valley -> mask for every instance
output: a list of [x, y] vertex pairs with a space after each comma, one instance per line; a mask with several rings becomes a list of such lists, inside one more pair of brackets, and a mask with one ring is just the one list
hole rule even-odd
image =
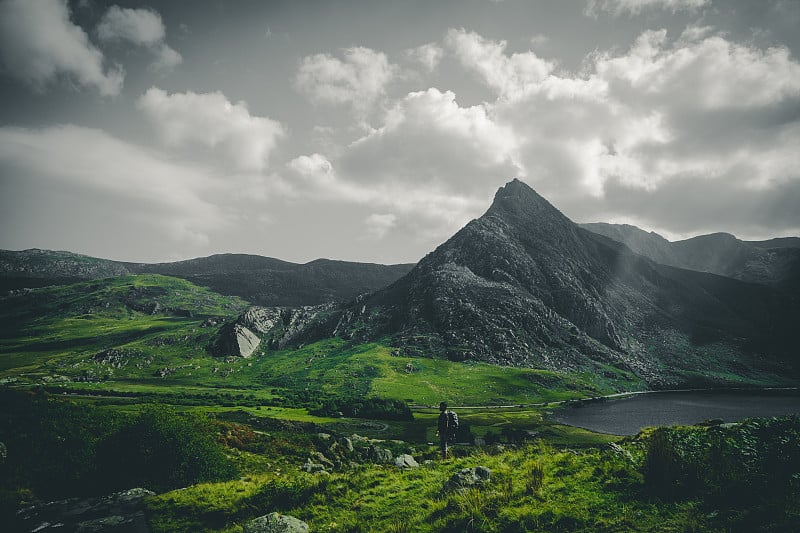
[[[8, 289], [0, 298], [0, 442], [2, 446], [0, 513], [18, 531], [50, 531], [68, 515], [70, 530], [131, 531], [247, 531], [252, 520], [275, 511], [305, 521], [313, 531], [499, 531], [562, 530], [711, 531], [757, 527], [789, 531], [800, 519], [797, 503], [800, 433], [797, 416], [643, 430], [631, 436], [602, 434], [558, 423], [550, 413], [564, 402], [630, 392], [676, 388], [731, 388], [796, 387], [800, 381], [792, 327], [800, 316], [789, 278], [761, 283], [663, 265], [574, 224], [526, 185], [515, 180], [499, 190], [489, 210], [415, 265], [389, 267], [317, 262], [313, 271], [254, 256], [223, 256], [157, 266], [112, 264], [62, 253], [4, 252]], [[449, 460], [441, 461], [435, 437], [438, 403], [446, 399], [461, 419]], [[92, 513], [77, 517], [47, 501], [103, 497], [131, 499], [120, 516], [93, 500]], [[266, 269], [291, 271], [293, 277], [267, 277]], [[489, 480], [474, 477], [479, 466], [490, 471]], [[267, 288], [247, 298], [254, 283]]]

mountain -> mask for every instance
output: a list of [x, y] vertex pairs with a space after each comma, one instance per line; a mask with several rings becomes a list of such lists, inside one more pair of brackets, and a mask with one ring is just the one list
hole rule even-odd
[[627, 246], [579, 227], [524, 183], [515, 180], [498, 190], [491, 207], [417, 264], [408, 274], [384, 289], [315, 320], [314, 331], [363, 340], [387, 337], [407, 353], [573, 372], [591, 372], [620, 377], [632, 373], [656, 386], [687, 384], [729, 383], [764, 375], [798, 375], [791, 333], [799, 315], [798, 302], [777, 289], [713, 275], [665, 266], [632, 252]]
[[800, 290], [800, 238], [793, 237], [779, 238], [763, 241], [743, 241], [728, 233], [717, 233], [671, 242], [654, 232], [649, 233], [634, 226], [601, 223], [581, 224], [586, 229], [625, 244], [632, 250], [659, 263], [686, 269], [709, 272], [745, 281], [770, 285], [785, 289]]
[[153, 264], [118, 262], [70, 253], [32, 249], [23, 251], [0, 251], [0, 291], [74, 283], [79, 281], [134, 274], [157, 274], [182, 278], [225, 295], [242, 297], [256, 304], [270, 306], [291, 306], [314, 305], [335, 301], [347, 301], [363, 293], [377, 290], [390, 284], [409, 271], [413, 264], [388, 265], [336, 261], [320, 259], [304, 264], [298, 264], [262, 256], [239, 254], [224, 254], [178, 262]]

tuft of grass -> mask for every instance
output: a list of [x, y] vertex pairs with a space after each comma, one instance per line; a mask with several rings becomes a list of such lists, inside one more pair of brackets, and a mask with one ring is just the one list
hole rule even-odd
[[527, 463], [524, 470], [525, 488], [527, 494], [537, 496], [541, 495], [544, 484], [544, 468], [541, 462], [535, 460]]

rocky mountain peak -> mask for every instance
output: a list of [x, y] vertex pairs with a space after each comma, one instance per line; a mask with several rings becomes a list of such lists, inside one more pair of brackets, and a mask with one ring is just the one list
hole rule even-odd
[[492, 204], [484, 216], [499, 216], [511, 224], [520, 223], [526, 224], [540, 222], [546, 219], [563, 223], [572, 224], [570, 220], [551, 204], [528, 185], [516, 178], [497, 190]]

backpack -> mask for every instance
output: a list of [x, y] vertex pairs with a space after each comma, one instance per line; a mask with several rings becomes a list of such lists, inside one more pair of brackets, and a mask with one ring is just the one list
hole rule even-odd
[[450, 432], [451, 432], [459, 427], [459, 422], [457, 414], [454, 412], [449, 410], [447, 411], [448, 423], [448, 428]]

